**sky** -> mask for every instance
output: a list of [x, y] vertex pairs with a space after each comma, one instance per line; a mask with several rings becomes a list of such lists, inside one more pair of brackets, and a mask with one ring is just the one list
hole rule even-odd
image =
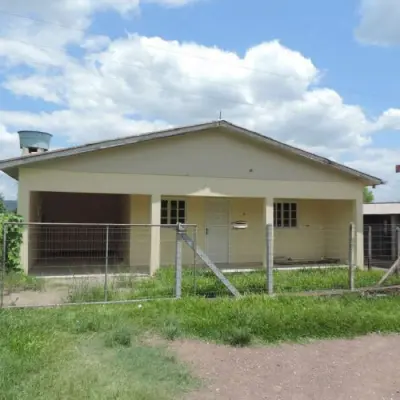
[[[0, 160], [20, 155], [17, 131], [28, 129], [42, 130], [53, 134], [52, 149], [115, 137], [128, 136], [171, 127], [217, 120], [221, 110], [223, 119], [273, 138], [329, 158], [383, 179], [388, 183], [374, 189], [375, 201], [400, 201], [400, 176], [395, 174], [395, 165], [400, 163], [400, 7], [399, 0], [248, 0], [244, 2], [228, 0], [16, 0], [0, 0]], [[0, 172], [0, 191], [7, 199], [16, 199], [17, 183]]]

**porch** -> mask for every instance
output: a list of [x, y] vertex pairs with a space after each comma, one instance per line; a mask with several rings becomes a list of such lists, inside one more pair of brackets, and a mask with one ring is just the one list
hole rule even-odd
[[[175, 261], [176, 235], [173, 226], [178, 222], [188, 224], [187, 233], [206, 253], [212, 261], [223, 269], [256, 269], [265, 265], [266, 253], [266, 223], [274, 226], [273, 257], [275, 266], [308, 265], [339, 265], [347, 262], [349, 251], [349, 224], [356, 220], [355, 200], [321, 200], [291, 199], [190, 196], [172, 196], [47, 192], [30, 192], [30, 225], [26, 225], [24, 230], [23, 267], [27, 272], [37, 275], [74, 275], [104, 273], [106, 266], [110, 273], [128, 273], [153, 274], [159, 267], [173, 265]], [[183, 265], [201, 265], [187, 245], [183, 245]], [[362, 259], [356, 258], [360, 251], [354, 246], [354, 258], [358, 266], [362, 264]], [[246, 224], [246, 229], [235, 229], [234, 223]], [[356, 232], [362, 231], [362, 226], [356, 228]]]

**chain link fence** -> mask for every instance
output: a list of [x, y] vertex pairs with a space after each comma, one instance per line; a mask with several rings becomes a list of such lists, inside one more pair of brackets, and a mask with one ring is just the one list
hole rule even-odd
[[[1, 280], [1, 305], [6, 306], [40, 306], [66, 304], [143, 301], [153, 299], [165, 299], [176, 298], [175, 254], [176, 248], [176, 225], [117, 224], [56, 224], [50, 223], [20, 224], [8, 223], [4, 225]], [[7, 270], [7, 251], [12, 238], [7, 232], [16, 227], [21, 231], [23, 243], [28, 243], [20, 251], [22, 272]], [[183, 258], [184, 264], [193, 268], [193, 250], [184, 249]], [[160, 261], [152, 259], [151, 248], [152, 241], [158, 243]], [[185, 230], [194, 237], [195, 226], [188, 225]], [[151, 266], [159, 262], [164, 266], [156, 271]]]
[[400, 236], [399, 234], [400, 226], [392, 224], [383, 223], [379, 224], [369, 224], [364, 226], [364, 247], [365, 265], [369, 268], [389, 268], [400, 255]]
[[[356, 232], [353, 224], [341, 227], [297, 228], [293, 230], [275, 229], [269, 224], [264, 231], [242, 229], [229, 232], [230, 238], [227, 253], [214, 244], [209, 246], [206, 229], [195, 225], [49, 224], [24, 224], [8, 223], [3, 226], [1, 285], [1, 305], [5, 307], [41, 306], [67, 304], [133, 302], [157, 299], [172, 299], [190, 297], [214, 298], [222, 296], [304, 294], [351, 291], [363, 288], [373, 288], [379, 285], [395, 286], [400, 284], [397, 268], [390, 270], [390, 275], [383, 281], [386, 270], [379, 269], [379, 264], [375, 261], [387, 254], [387, 246], [377, 232], [387, 232], [366, 226], [364, 236], [364, 249], [368, 268], [361, 270], [355, 266]], [[20, 230], [24, 243], [29, 243], [21, 250], [21, 266], [28, 274], [6, 270], [9, 245], [13, 239], [6, 231]], [[400, 253], [399, 231], [395, 229], [396, 237], [387, 268], [394, 263]], [[159, 261], [160, 269], [153, 268]]]

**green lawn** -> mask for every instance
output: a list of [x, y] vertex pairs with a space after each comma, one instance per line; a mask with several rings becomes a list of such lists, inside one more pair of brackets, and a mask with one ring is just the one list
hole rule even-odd
[[164, 348], [151, 346], [142, 342], [140, 333], [135, 329], [133, 318], [125, 321], [124, 313], [117, 309], [111, 310], [98, 308], [77, 310], [57, 309], [26, 311], [0, 311], [0, 400], [34, 400], [75, 399], [102, 400], [111, 399], [166, 400], [175, 399], [187, 391], [197, 386], [196, 380], [191, 377], [186, 367], [178, 363], [173, 356]]
[[144, 400], [161, 399], [178, 399], [185, 392], [198, 384], [189, 374], [185, 367], [179, 364], [165, 348], [148, 346], [143, 340], [144, 336], [160, 335], [170, 339], [178, 337], [196, 338], [235, 345], [245, 345], [251, 343], [275, 343], [283, 341], [304, 341], [312, 339], [351, 337], [376, 332], [385, 333], [400, 332], [400, 297], [393, 296], [368, 298], [354, 294], [336, 298], [247, 296], [238, 300], [225, 297], [212, 300], [190, 297], [177, 301], [157, 301], [140, 304], [76, 306], [50, 309], [0, 309], [0, 399], [32, 400], [39, 399], [140, 399]]
[[[335, 289], [348, 289], [348, 270], [344, 268], [329, 268], [327, 269], [309, 269], [278, 271], [274, 271], [274, 293], [298, 292]], [[173, 268], [161, 268], [153, 278], [139, 280], [132, 276], [123, 276], [109, 283], [108, 300], [114, 300], [173, 297], [175, 292], [175, 272]], [[230, 295], [225, 287], [210, 270], [202, 269], [195, 271], [191, 268], [185, 268], [183, 272], [182, 291], [183, 296], [192, 296], [213, 297]], [[231, 273], [226, 275], [233, 285], [243, 294], [261, 294], [266, 292], [266, 277], [264, 271], [244, 273]], [[77, 280], [73, 286], [68, 299], [71, 302], [88, 302], [104, 300], [104, 288], [102, 284], [94, 285], [87, 280]], [[385, 272], [377, 270], [369, 271], [355, 270], [355, 281], [356, 287], [367, 287], [375, 285]], [[389, 285], [400, 284], [400, 277], [394, 275], [385, 283]]]

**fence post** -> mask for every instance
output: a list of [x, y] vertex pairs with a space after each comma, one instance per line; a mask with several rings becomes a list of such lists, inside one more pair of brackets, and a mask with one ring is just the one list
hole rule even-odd
[[1, 274], [0, 291], [1, 291], [0, 296], [0, 308], [3, 308], [4, 300], [5, 281], [6, 265], [6, 260], [7, 240], [7, 224], [3, 224], [3, 241], [2, 262], [1, 266], [2, 266], [1, 270]]
[[194, 265], [194, 269], [193, 273], [194, 281], [194, 295], [196, 295], [197, 289], [197, 225], [196, 225], [193, 232], [194, 256], [194, 261], [193, 259]]
[[176, 280], [175, 285], [176, 283], [175, 294], [176, 298], [181, 298], [182, 292], [181, 294], [182, 286], [182, 244], [180, 232], [181, 232], [182, 228], [180, 223], [178, 223], [176, 227], [176, 243], [175, 264], [176, 276]]
[[109, 256], [109, 225], [107, 225], [106, 228], [106, 241], [105, 260], [105, 270], [104, 289], [104, 301], [107, 302], [108, 300], [108, 276]]
[[368, 226], [368, 250], [367, 248], [368, 254], [368, 270], [371, 270], [372, 268], [372, 226]]
[[270, 296], [274, 293], [273, 278], [273, 228], [272, 224], [267, 224], [266, 229], [266, 278], [267, 292]]
[[[400, 256], [400, 227], [396, 227], [396, 258], [398, 259]], [[399, 267], [397, 267], [396, 270], [396, 275], [399, 275]]]
[[353, 244], [354, 238], [354, 224], [350, 222], [349, 229], [349, 255], [348, 259], [349, 269], [349, 288], [350, 290], [354, 290], [354, 268], [353, 264], [354, 246], [354, 242]]

